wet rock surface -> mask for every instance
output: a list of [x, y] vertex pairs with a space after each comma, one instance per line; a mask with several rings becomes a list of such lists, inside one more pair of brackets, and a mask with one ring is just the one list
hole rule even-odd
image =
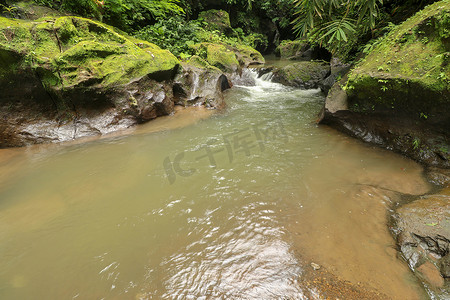
[[232, 74], [241, 73], [243, 68], [246, 68], [250, 66], [264, 64], [265, 61], [262, 55], [254, 49], [248, 46], [242, 45], [234, 46], [218, 43], [208, 43], [204, 43], [196, 44], [192, 46], [197, 56], [204, 60], [207, 64], [220, 70], [228, 74]]
[[194, 56], [187, 62], [182, 63], [168, 51], [148, 42], [133, 38], [99, 22], [77, 17], [49, 17], [33, 22], [0, 18], [0, 90], [0, 147], [14, 147], [41, 143], [66, 141], [82, 137], [105, 134], [174, 113], [174, 105], [203, 105], [210, 108], [220, 108], [224, 106], [222, 92], [232, 86], [230, 78], [242, 73], [242, 69], [251, 65], [264, 63], [264, 59], [259, 52], [250, 47], [206, 43], [198, 45], [198, 49], [205, 57]]
[[444, 299], [450, 296], [450, 274], [449, 270], [450, 252], [450, 188], [448, 187], [437, 194], [424, 196], [408, 204], [404, 205], [397, 209], [394, 217], [395, 223], [393, 230], [397, 238], [397, 242], [401, 252], [410, 267], [423, 282], [428, 292]]
[[321, 81], [322, 81], [329, 76], [331, 71], [329, 63], [320, 61], [306, 61], [289, 64], [288, 66], [281, 68], [275, 68], [272, 70], [273, 74], [272, 81], [283, 84], [289, 86], [307, 89], [311, 89], [318, 88]]
[[337, 58], [332, 58], [330, 64], [330, 73], [328, 77], [319, 82], [319, 86], [323, 93], [328, 93], [333, 86], [336, 82], [341, 80], [350, 70], [351, 68], [351, 64], [347, 63], [343, 63]]
[[303, 61], [320, 60], [330, 61], [331, 55], [326, 49], [319, 47], [315, 46], [311, 46], [306, 40], [293, 40], [295, 41], [287, 40], [283, 40], [275, 50], [275, 55], [284, 59], [293, 60]]
[[187, 63], [183, 63], [183, 70], [175, 77], [173, 88], [174, 96], [174, 100], [177, 105], [187, 106], [194, 105], [203, 105], [207, 107], [223, 108], [225, 104], [223, 100], [223, 96], [222, 92], [229, 88], [231, 88], [232, 84], [228, 78], [217, 68], [210, 65], [204, 60], [197, 56], [193, 56]]
[[275, 50], [275, 55], [282, 58], [287, 59], [311, 60], [312, 59], [311, 55], [311, 51], [307, 50], [311, 48], [306, 41], [298, 40], [294, 41], [286, 40], [280, 42], [280, 44]]
[[450, 169], [444, 169], [434, 168], [432, 167], [428, 169], [427, 174], [428, 180], [434, 184], [440, 186], [449, 186], [450, 184]]
[[362, 140], [405, 155], [417, 161], [430, 166], [436, 166], [446, 168], [450, 167], [449, 155], [446, 148], [450, 143], [448, 134], [444, 129], [439, 126], [434, 126], [425, 122], [412, 120], [409, 118], [391, 114], [374, 114], [352, 112], [347, 110], [339, 110], [339, 107], [347, 107], [345, 93], [336, 92], [341, 98], [334, 97], [333, 100], [326, 99], [328, 108], [337, 109], [334, 114], [325, 109], [321, 118], [321, 123], [335, 128], [349, 135]]

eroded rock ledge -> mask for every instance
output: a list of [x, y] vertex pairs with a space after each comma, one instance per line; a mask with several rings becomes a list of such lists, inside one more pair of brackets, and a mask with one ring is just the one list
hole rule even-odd
[[239, 73], [246, 66], [265, 62], [260, 53], [252, 48], [243, 46], [233, 47], [216, 44], [201, 44], [197, 46], [199, 56], [194, 56], [190, 61], [182, 63], [168, 51], [148, 42], [139, 40], [102, 23], [78, 17], [48, 17], [34, 21], [28, 21], [0, 18], [0, 115], [0, 147], [11, 147], [50, 142], [60, 142], [87, 136], [104, 134], [126, 128], [174, 112], [174, 105], [203, 105], [213, 108], [220, 108], [224, 106], [222, 92], [231, 86], [229, 75]]
[[449, 28], [450, 2], [440, 1], [433, 4], [398, 26], [374, 47], [371, 53], [354, 67], [349, 74], [334, 85], [328, 94], [324, 108], [320, 116], [320, 122], [334, 127], [348, 134], [366, 141], [403, 154], [428, 166], [450, 167], [450, 112], [448, 108], [450, 104], [450, 35]]

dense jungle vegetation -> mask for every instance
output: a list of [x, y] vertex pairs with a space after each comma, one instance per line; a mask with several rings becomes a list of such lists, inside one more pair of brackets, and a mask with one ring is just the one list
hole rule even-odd
[[[149, 41], [169, 50], [180, 58], [189, 57], [192, 53], [191, 45], [206, 41], [249, 45], [264, 53], [271, 53], [281, 40], [306, 39], [313, 45], [321, 46], [344, 59], [351, 60], [361, 51], [369, 51], [376, 39], [382, 36], [396, 24], [404, 20], [425, 6], [434, 2], [433, 0], [263, 0], [106, 0], [34, 0], [36, 4], [43, 5], [62, 12], [99, 20], [122, 30], [129, 34]], [[230, 20], [219, 26], [209, 26], [201, 12], [210, 9], [224, 10], [230, 14]], [[1, 0], [0, 4], [4, 14], [15, 15], [11, 5], [18, 1]]]

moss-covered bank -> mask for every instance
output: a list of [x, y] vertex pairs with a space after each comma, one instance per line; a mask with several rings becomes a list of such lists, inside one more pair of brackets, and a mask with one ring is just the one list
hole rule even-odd
[[[247, 57], [252, 61], [253, 52], [245, 47], [241, 51], [234, 52], [222, 45], [209, 44], [207, 48], [207, 61], [200, 58], [181, 65], [180, 61], [168, 51], [148, 42], [136, 39], [102, 23], [78, 17], [64, 16], [60, 17], [47, 17], [33, 21], [0, 18], [0, 122], [0, 147], [21, 146], [35, 143], [65, 141], [84, 136], [104, 134], [172, 113], [175, 104], [187, 105], [200, 104], [216, 107], [224, 106], [221, 91], [231, 86], [223, 71], [233, 72], [251, 62], [241, 60]], [[210, 86], [199, 88], [198, 75]], [[231, 58], [231, 62], [224, 60], [223, 55]], [[182, 94], [181, 90], [190, 92]], [[206, 67], [200, 68], [199, 63]]]
[[117, 33], [111, 28], [98, 22], [77, 17], [61, 17], [57, 18], [46, 18], [36, 22], [23, 21], [0, 18], [0, 48], [2, 52], [2, 58], [0, 74], [0, 80], [5, 80], [12, 75], [22, 72], [36, 72], [41, 75], [42, 81], [45, 87], [52, 90], [86, 85], [93, 81], [106, 87], [126, 83], [133, 79], [148, 75], [160, 80], [172, 77], [179, 65], [179, 61], [169, 52], [150, 43], [133, 39]]
[[[377, 42], [371, 52], [349, 73], [347, 78], [339, 83], [332, 89], [332, 93], [328, 96], [322, 122], [333, 125], [342, 130], [360, 138], [400, 152], [426, 164], [450, 167], [450, 150], [449, 143], [450, 117], [449, 111], [450, 97], [450, 1], [444, 0], [429, 6], [392, 30], [385, 38]], [[340, 107], [336, 107], [335, 103], [341, 103], [345, 97], [347, 101]]]
[[349, 96], [350, 108], [356, 111], [367, 110], [391, 110], [411, 116], [422, 117], [426, 116], [429, 121], [442, 116], [442, 108], [450, 103], [450, 1], [440, 1], [420, 12], [400, 25], [378, 44], [371, 52], [350, 74], [346, 89]]

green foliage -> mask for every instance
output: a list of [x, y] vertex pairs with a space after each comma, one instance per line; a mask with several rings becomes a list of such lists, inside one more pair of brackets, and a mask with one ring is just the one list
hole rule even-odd
[[40, 5], [45, 6], [56, 9], [59, 9], [61, 6], [61, 1], [45, 0], [34, 0], [35, 3]]
[[251, 10], [252, 9], [252, 5], [254, 1], [255, 0], [221, 0], [224, 1], [226, 4], [231, 5], [237, 5], [241, 6], [246, 7], [247, 10]]
[[260, 10], [265, 12], [270, 19], [281, 28], [288, 28], [291, 24], [294, 13], [294, 2], [291, 0], [264, 0], [260, 2]]
[[144, 26], [144, 25], [176, 15], [184, 15], [184, 11], [179, 5], [181, 0], [106, 0], [102, 1], [98, 0], [61, 0], [57, 1], [47, 0], [33, 0], [38, 4], [52, 8], [76, 14], [85, 17], [94, 18], [105, 22], [128, 32]]
[[163, 20], [172, 16], [179, 16], [184, 15], [184, 10], [179, 5], [180, 0], [154, 0], [150, 1], [146, 0], [109, 0], [105, 2], [104, 11], [104, 16], [105, 22], [129, 32], [153, 22]]
[[334, 52], [338, 50], [342, 44], [356, 39], [357, 36], [362, 34], [375, 27], [376, 21], [379, 16], [379, 5], [383, 3], [382, 0], [357, 0], [353, 1], [343, 0], [294, 0], [296, 13], [297, 16], [294, 21], [294, 29], [300, 36], [309, 36], [312, 40], [321, 44], [325, 44], [327, 48]]
[[92, 0], [59, 0], [55, 1], [49, 0], [34, 0], [35, 3], [55, 9], [61, 10], [73, 13], [81, 16], [88, 17], [92, 17], [97, 19], [101, 19], [102, 15], [102, 5], [100, 1]]
[[261, 0], [259, 1], [254, 1], [251, 10], [242, 9], [238, 6], [233, 8], [237, 11], [234, 20], [232, 20], [235, 27], [241, 27], [248, 33], [253, 32], [257, 32], [265, 25], [260, 21], [270, 19], [278, 28], [285, 29], [289, 28], [294, 18], [294, 4], [292, 0]]
[[197, 32], [201, 30], [201, 23], [197, 21], [184, 22], [182, 18], [178, 17], [174, 17], [165, 20], [161, 20], [152, 26], [147, 26], [134, 33], [136, 37], [153, 43], [165, 49], [169, 49], [175, 56], [184, 56], [187, 54], [195, 54], [191, 48], [192, 45], [201, 42]]
[[16, 8], [5, 3], [2, 3], [0, 0], [0, 13], [6, 13], [8, 15], [13, 15], [13, 14], [16, 9]]
[[246, 35], [242, 29], [238, 28], [233, 30], [232, 34], [228, 36], [218, 30], [206, 30], [206, 24], [202, 19], [194, 20], [187, 22], [180, 17], [173, 17], [165, 20], [158, 21], [155, 25], [147, 26], [134, 33], [136, 37], [153, 43], [162, 48], [170, 50], [173, 54], [183, 59], [187, 58], [196, 52], [191, 48], [195, 44], [205, 42], [232, 45], [232, 46], [241, 45], [245, 45], [255, 47], [260, 45], [267, 46], [267, 39], [264, 35], [255, 33]]

